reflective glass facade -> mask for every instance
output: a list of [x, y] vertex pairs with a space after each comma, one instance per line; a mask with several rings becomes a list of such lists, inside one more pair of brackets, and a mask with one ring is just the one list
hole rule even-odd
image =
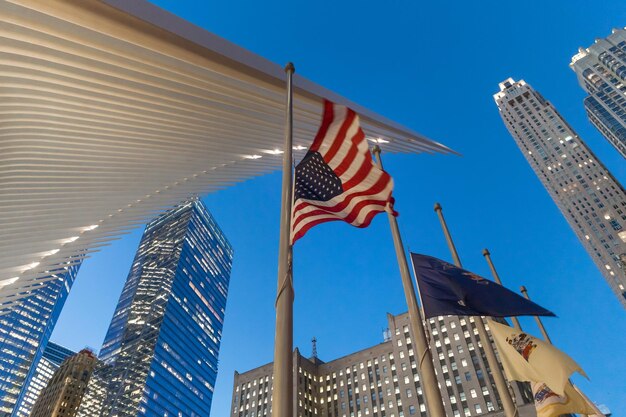
[[577, 75], [579, 83], [589, 95], [584, 101], [585, 108], [589, 119], [610, 143], [626, 158], [626, 29], [614, 29], [611, 35], [604, 39], [598, 39], [593, 45], [586, 49], [580, 49], [578, 54], [574, 56], [570, 65]]
[[75, 417], [90, 417], [99, 416], [103, 409], [104, 400], [106, 400], [109, 377], [108, 374], [112, 368], [101, 361], [98, 361], [91, 377], [77, 413]]
[[4, 315], [0, 316], [0, 417], [17, 416], [16, 405], [22, 402], [26, 394], [26, 388], [36, 371], [37, 364], [42, 356], [70, 289], [74, 281], [80, 265], [72, 265], [60, 269], [58, 273], [51, 275], [52, 280], [45, 286], [32, 290], [32, 295], [24, 299], [20, 305]]
[[[584, 101], [584, 105], [589, 119], [596, 128], [606, 137], [625, 158], [626, 156], [626, 104], [623, 103], [626, 101], [626, 87], [624, 95], [621, 99], [624, 109], [620, 110], [616, 110], [616, 113], [611, 112], [592, 96], [587, 97]], [[620, 116], [621, 119], [615, 118]]]
[[201, 201], [194, 199], [171, 210], [148, 224], [145, 231], [102, 348], [101, 358], [107, 366], [108, 390], [100, 416], [152, 416], [209, 416], [210, 408], [217, 372], [217, 363], [233, 253], [231, 246]]
[[30, 416], [31, 411], [41, 392], [48, 384], [55, 372], [61, 365], [65, 359], [75, 354], [75, 352], [53, 342], [49, 342], [45, 348], [42, 357], [38, 362], [33, 376], [25, 387], [23, 399], [18, 406], [16, 412], [16, 417], [26, 417]]

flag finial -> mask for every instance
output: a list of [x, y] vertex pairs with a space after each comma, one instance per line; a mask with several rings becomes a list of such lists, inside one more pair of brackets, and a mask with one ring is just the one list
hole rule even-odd
[[489, 256], [490, 254], [489, 250], [486, 247], [482, 252], [483, 256]]
[[294, 73], [295, 71], [295, 67], [293, 63], [292, 62], [288, 62], [285, 67], [285, 72], [289, 72]]
[[441, 207], [440, 203], [436, 202], [434, 206], [434, 210], [437, 211], [441, 211], [442, 209], [442, 205]]

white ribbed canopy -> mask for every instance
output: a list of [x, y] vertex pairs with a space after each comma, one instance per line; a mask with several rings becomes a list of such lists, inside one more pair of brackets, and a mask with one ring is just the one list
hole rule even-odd
[[[69, 259], [76, 262], [125, 231], [140, 224], [193, 193], [207, 193], [279, 168], [284, 129], [284, 73], [283, 68], [141, 0], [4, 0], [0, 2], [0, 302], [7, 307], [35, 285]], [[360, 114], [367, 137], [388, 152], [431, 152], [451, 153], [449, 149], [296, 75], [295, 80], [294, 146], [300, 154], [312, 140], [320, 121], [323, 97], [350, 106]]]

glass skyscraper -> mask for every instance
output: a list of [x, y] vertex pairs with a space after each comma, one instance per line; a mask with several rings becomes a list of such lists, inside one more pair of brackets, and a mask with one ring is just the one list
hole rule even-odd
[[26, 417], [30, 416], [32, 408], [36, 402], [42, 390], [46, 387], [56, 371], [67, 358], [77, 353], [53, 342], [48, 342], [43, 352], [42, 356], [38, 362], [34, 373], [32, 377], [24, 387], [25, 394], [17, 407], [15, 414], [18, 417]]
[[0, 316], [0, 417], [17, 416], [17, 405], [23, 401], [27, 393], [27, 389], [37, 369], [37, 365], [43, 354], [79, 268], [80, 264], [63, 267], [58, 273], [51, 275], [52, 280], [44, 286], [30, 291], [31, 295], [23, 299], [19, 305], [13, 308], [7, 313]]
[[184, 203], [152, 221], [146, 227], [103, 345], [100, 358], [106, 365], [107, 392], [102, 410], [88, 410], [93, 415], [125, 417], [148, 416], [209, 416], [210, 409], [217, 372], [218, 356], [233, 254], [231, 246], [202, 202], [196, 198]]
[[604, 39], [599, 39], [587, 49], [580, 48], [579, 53], [573, 57], [570, 66], [577, 74], [580, 86], [590, 95], [584, 99], [584, 105], [589, 119], [615, 148], [626, 158], [626, 29], [614, 29], [611, 35]]

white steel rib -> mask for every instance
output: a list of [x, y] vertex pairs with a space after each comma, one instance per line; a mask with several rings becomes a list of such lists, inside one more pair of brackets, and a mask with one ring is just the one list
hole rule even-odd
[[[143, 0], [0, 0], [0, 308], [9, 308], [31, 289], [44, 284], [69, 259], [75, 263], [126, 231], [141, 224], [193, 193], [205, 194], [280, 168], [284, 125], [284, 68], [183, 20]], [[451, 153], [450, 149], [356, 104], [296, 74], [294, 104], [294, 149], [300, 153], [310, 144], [320, 121], [323, 97], [351, 107], [360, 114], [367, 137], [388, 152]]]

